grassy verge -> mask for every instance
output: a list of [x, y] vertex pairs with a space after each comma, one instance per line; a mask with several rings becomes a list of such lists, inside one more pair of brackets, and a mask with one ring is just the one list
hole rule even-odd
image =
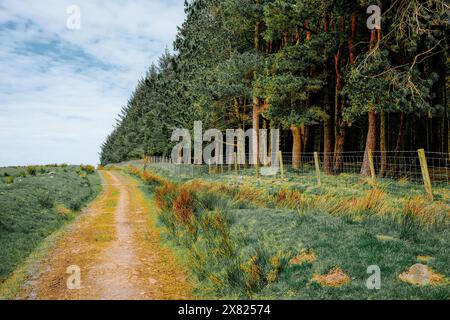
[[[166, 228], [167, 237], [186, 253], [185, 262], [198, 281], [198, 295], [210, 298], [325, 299], [446, 299], [450, 298], [449, 275], [450, 256], [448, 246], [450, 239], [448, 202], [441, 200], [430, 203], [417, 191], [417, 193], [400, 183], [396, 194], [388, 193], [380, 186], [374, 189], [366, 184], [341, 186], [337, 178], [321, 188], [308, 186], [304, 181], [289, 181], [278, 184], [271, 184], [262, 180], [226, 182], [223, 178], [217, 179], [172, 182], [154, 173], [130, 167], [129, 171], [146, 182], [146, 192], [153, 193], [159, 210], [159, 220]], [[441, 275], [442, 281], [437, 285], [415, 286], [400, 281], [398, 276], [417, 263], [423, 263]], [[381, 290], [369, 290], [365, 284], [370, 275], [367, 270], [372, 264], [381, 268]], [[341, 273], [341, 281], [335, 285], [321, 281], [323, 276], [330, 274], [333, 270]]]
[[88, 166], [83, 167], [67, 166], [57, 166], [33, 167], [22, 168], [18, 167], [0, 169], [0, 201], [2, 205], [0, 211], [0, 279], [6, 279], [42, 242], [47, 237], [73, 219], [88, 202], [95, 198], [101, 189], [99, 175]]

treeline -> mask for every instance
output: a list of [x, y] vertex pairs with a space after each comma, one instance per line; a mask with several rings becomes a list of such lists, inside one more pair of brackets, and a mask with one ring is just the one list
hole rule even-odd
[[[431, 0], [403, 0], [381, 1], [378, 4], [382, 11], [381, 28], [369, 29], [367, 9], [374, 1], [322, 0], [195, 0], [184, 3], [187, 17], [180, 29], [174, 43], [175, 54], [164, 54], [157, 65], [153, 65], [141, 81], [117, 121], [117, 125], [102, 147], [101, 162], [105, 164], [140, 158], [145, 155], [170, 155], [173, 144], [169, 141], [174, 128], [192, 129], [195, 121], [202, 120], [205, 128], [227, 129], [272, 128], [282, 129], [281, 150], [292, 153], [293, 167], [300, 166], [302, 152], [319, 151], [324, 153], [324, 170], [331, 173], [342, 171], [345, 151], [389, 151], [415, 150], [421, 148], [436, 152], [449, 152], [449, 29], [449, 5], [445, 1]], [[365, 158], [362, 174], [368, 174], [368, 162]], [[382, 156], [380, 173], [384, 169]]]

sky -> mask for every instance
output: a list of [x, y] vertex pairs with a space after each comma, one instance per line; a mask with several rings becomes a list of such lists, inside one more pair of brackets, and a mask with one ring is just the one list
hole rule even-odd
[[166, 49], [172, 50], [177, 28], [184, 20], [184, 0], [0, 0], [0, 166], [64, 163], [75, 164], [98, 164], [100, 146], [111, 131], [121, 108], [125, 106], [139, 80]]

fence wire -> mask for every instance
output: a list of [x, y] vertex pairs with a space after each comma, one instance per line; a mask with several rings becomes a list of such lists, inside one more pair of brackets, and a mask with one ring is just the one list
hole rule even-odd
[[[223, 163], [193, 164], [174, 164], [169, 157], [155, 156], [149, 157], [145, 160], [138, 160], [124, 163], [120, 165], [144, 166], [169, 177], [189, 179], [212, 177], [226, 180], [235, 177], [259, 177], [263, 179], [283, 178], [288, 181], [296, 181], [313, 185], [317, 182], [317, 175], [315, 159], [315, 153], [302, 153], [300, 157], [287, 152], [272, 154], [262, 158], [257, 171], [256, 166], [252, 164], [253, 155], [248, 153], [223, 158]], [[373, 166], [376, 177], [376, 182], [387, 190], [395, 191], [409, 187], [423, 187], [424, 179], [418, 151], [391, 152], [372, 152]], [[366, 178], [371, 179], [370, 174], [366, 177], [361, 174], [364, 160], [367, 156], [364, 151], [359, 152], [344, 152], [340, 154], [328, 153], [317, 153], [318, 159], [319, 176], [325, 183], [335, 181], [341, 185], [352, 186], [360, 185], [362, 180]], [[450, 153], [425, 152], [430, 179], [434, 187], [449, 192], [450, 170]]]

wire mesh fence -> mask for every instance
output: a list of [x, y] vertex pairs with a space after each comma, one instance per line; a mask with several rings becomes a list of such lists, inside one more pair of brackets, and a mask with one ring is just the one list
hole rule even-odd
[[[328, 153], [304, 153], [297, 155], [285, 152], [261, 156], [258, 166], [254, 165], [255, 161], [253, 154], [233, 154], [218, 162], [211, 160], [206, 164], [175, 164], [169, 157], [151, 156], [146, 159], [125, 163], [137, 166], [144, 166], [169, 177], [189, 179], [211, 177], [225, 180], [234, 177], [254, 177], [276, 179], [288, 181], [296, 181], [311, 185], [336, 181], [340, 184], [348, 186], [360, 185], [363, 180], [374, 179], [377, 184], [387, 190], [394, 191], [409, 187], [424, 188], [424, 169], [418, 151], [386, 152], [372, 152], [368, 155], [363, 151], [357, 152], [344, 152], [340, 154]], [[444, 192], [449, 192], [450, 168], [450, 153], [425, 152], [426, 166], [433, 188], [438, 188]], [[365, 159], [371, 163], [371, 171], [363, 175], [362, 170]]]

